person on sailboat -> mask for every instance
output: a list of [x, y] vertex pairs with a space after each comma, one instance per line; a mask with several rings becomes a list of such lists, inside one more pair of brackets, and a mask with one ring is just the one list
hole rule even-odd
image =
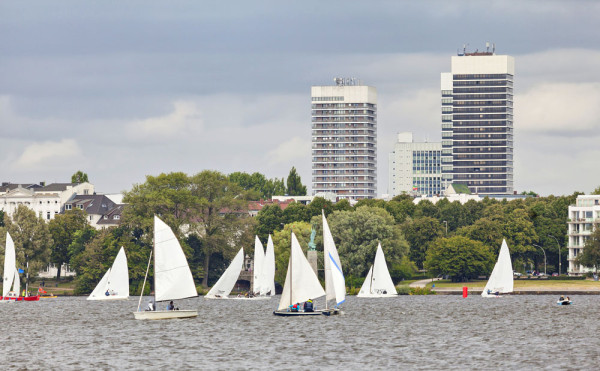
[[559, 302], [563, 302], [565, 300], [564, 295], [561, 295], [559, 299]]
[[314, 312], [314, 308], [312, 299], [309, 299], [309, 300], [305, 302], [303, 308], [305, 313], [306, 312]]
[[105, 293], [105, 296], [110, 296], [110, 293], [108, 288]]
[[155, 305], [153, 300], [149, 300], [146, 310], [147, 311], [154, 311], [155, 309]]
[[299, 312], [300, 306], [300, 304], [298, 303], [288, 306], [290, 307], [290, 311], [293, 312]]
[[170, 302], [167, 307], [167, 310], [171, 310], [169, 311], [175, 310], [175, 307], [173, 301], [170, 301]]

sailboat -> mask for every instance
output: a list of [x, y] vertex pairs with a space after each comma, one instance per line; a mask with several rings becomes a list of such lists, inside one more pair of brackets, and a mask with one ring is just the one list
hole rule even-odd
[[265, 257], [263, 261], [261, 271], [261, 275], [260, 296], [270, 297], [275, 295], [275, 283], [274, 279], [275, 271], [275, 263], [274, 246], [271, 235], [269, 235], [267, 244], [267, 248], [265, 253]]
[[[324, 254], [325, 282], [325, 290], [326, 294], [325, 301], [325, 309], [321, 311], [325, 314], [339, 314], [340, 312], [338, 306], [345, 301], [346, 287], [341, 263], [327, 220], [323, 210], [322, 212], [323, 232]], [[328, 300], [335, 300], [335, 308], [328, 308]]]
[[368, 297], [373, 298], [392, 297], [397, 296], [397, 292], [388, 270], [381, 244], [379, 242], [376, 253], [374, 263], [370, 268], [369, 272], [357, 296], [358, 297]]
[[321, 311], [309, 312], [303, 312], [299, 311], [295, 312], [289, 311], [290, 306], [323, 296], [325, 293], [316, 275], [305, 256], [293, 231], [291, 234], [291, 250], [286, 277], [278, 308], [273, 314], [281, 316], [322, 315]]
[[96, 287], [86, 300], [124, 300], [129, 298], [129, 280], [127, 260], [123, 246], [121, 248], [115, 259], [111, 268], [109, 268]]
[[39, 295], [33, 296], [19, 296], [20, 288], [20, 283], [19, 272], [16, 266], [16, 256], [14, 242], [7, 231], [5, 250], [5, 254], [3, 278], [3, 291], [1, 301], [39, 301]]
[[227, 299], [234, 286], [237, 281], [241, 271], [243, 268], [243, 261], [244, 257], [243, 248], [241, 248], [232, 261], [226, 270], [219, 279], [216, 283], [211, 289], [205, 296], [205, 298], [210, 299]]
[[[156, 216], [154, 218], [154, 287], [154, 301], [166, 301], [198, 296], [191, 271], [184, 253], [176, 237], [171, 228]], [[198, 315], [197, 310], [187, 310], [141, 311], [141, 302], [148, 272], [152, 258], [152, 252], [151, 252], [139, 302], [137, 311], [133, 312], [136, 319], [140, 320], [145, 319], [166, 319], [195, 317]]]
[[505, 240], [503, 239], [498, 258], [496, 263], [485, 287], [482, 292], [482, 297], [498, 297], [503, 293], [509, 293], [513, 292], [514, 283], [513, 282], [513, 270], [509, 250]]

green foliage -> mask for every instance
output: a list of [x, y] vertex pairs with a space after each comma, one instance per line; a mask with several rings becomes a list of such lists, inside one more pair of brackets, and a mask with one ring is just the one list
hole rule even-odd
[[410, 246], [410, 251], [409, 255], [411, 260], [416, 263], [418, 267], [422, 268], [426, 253], [432, 242], [441, 237], [444, 236], [445, 229], [442, 225], [439, 220], [429, 217], [423, 217], [404, 223], [401, 227], [405, 237]]
[[87, 173], [84, 173], [80, 170], [79, 170], [71, 176], [71, 183], [80, 183], [89, 182]]
[[546, 278], [549, 280], [584, 280], [587, 278], [584, 276], [571, 276], [562, 275], [558, 276], [550, 276]]
[[297, 173], [295, 167], [292, 167], [289, 174], [287, 178], [287, 194], [291, 196], [302, 196], [306, 195], [306, 186], [302, 185], [301, 178]]
[[401, 284], [395, 287], [398, 294], [399, 295], [410, 295], [411, 291], [411, 288], [406, 284]]
[[0, 210], [0, 227], [4, 227], [5, 226], [4, 221], [5, 214], [3, 210]]
[[409, 290], [410, 290], [409, 295], [434, 295], [437, 293], [434, 291], [429, 287], [410, 287]]
[[269, 234], [273, 234], [275, 230], [276, 232], [282, 229], [283, 212], [278, 204], [273, 204], [264, 206], [258, 213], [255, 219], [257, 223], [256, 233], [259, 237], [263, 241], [267, 239]]
[[283, 179], [279, 179], [275, 178], [271, 179], [267, 179], [264, 175], [257, 172], [250, 174], [243, 172], [235, 172], [228, 175], [229, 182], [239, 185], [243, 190], [250, 191], [254, 191], [257, 195], [253, 197], [251, 196], [247, 199], [256, 199], [260, 198], [269, 199], [274, 195], [282, 195], [286, 193], [286, 188]]
[[600, 186], [599, 186], [590, 194], [595, 195], [600, 195]]
[[[345, 275], [350, 275], [362, 277], [366, 276], [369, 266], [373, 263], [377, 246], [380, 241], [388, 265], [400, 264], [402, 258], [408, 251], [408, 244], [397, 227], [393, 218], [388, 212], [381, 208], [364, 206], [351, 211], [336, 211], [327, 218], [341, 261]], [[323, 233], [318, 231], [317, 235]], [[319, 228], [322, 228], [319, 221]]]
[[489, 274], [493, 267], [495, 261], [495, 257], [487, 246], [480, 242], [461, 236], [455, 236], [448, 238], [442, 238], [435, 241], [427, 252], [427, 256], [424, 264], [425, 268], [435, 275], [444, 274], [449, 275], [453, 281], [462, 281], [475, 278], [481, 275]]
[[338, 201], [333, 205], [333, 210], [336, 211], [348, 211], [352, 210], [352, 207], [347, 199], [342, 199]]
[[283, 218], [282, 222], [285, 224], [289, 224], [302, 221], [308, 222], [310, 220], [307, 208], [305, 205], [297, 202], [291, 202], [283, 211]]
[[576, 263], [586, 267], [593, 267], [596, 273], [600, 264], [600, 227], [596, 227], [592, 234], [585, 240], [585, 244], [583, 249], [581, 253], [577, 256], [575, 261]]
[[11, 218], [7, 216], [4, 218], [5, 225], [2, 229], [0, 238], [3, 240], [0, 242], [3, 250], [5, 245], [6, 231], [9, 232], [15, 244], [17, 267], [25, 269], [28, 261], [29, 265], [29, 273], [32, 277], [50, 262], [50, 248], [53, 242], [48, 226], [44, 220], [36, 216], [35, 212], [24, 205], [19, 205]]
[[[53, 240], [53, 243], [51, 249], [50, 261], [58, 267], [61, 267], [63, 263], [66, 263], [70, 261], [69, 246], [73, 241], [77, 231], [82, 230], [87, 226], [86, 214], [80, 209], [74, 209], [65, 212], [64, 214], [57, 214], [48, 224], [48, 228]], [[57, 272], [57, 280], [60, 280], [60, 268]]]
[[390, 270], [390, 274], [393, 280], [396, 282], [411, 278], [417, 271], [417, 265], [409, 259], [408, 256], [403, 256], [400, 262], [393, 264]]

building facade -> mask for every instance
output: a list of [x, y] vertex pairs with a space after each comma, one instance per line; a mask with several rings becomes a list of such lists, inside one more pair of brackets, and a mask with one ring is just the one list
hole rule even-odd
[[334, 86], [315, 86], [311, 87], [312, 147], [312, 194], [331, 192], [336, 194], [339, 199], [359, 200], [376, 197], [377, 187], [377, 93], [375, 88], [363, 85], [356, 79], [336, 78]]
[[89, 225], [98, 230], [120, 225], [121, 217], [124, 205], [116, 203], [112, 199], [105, 195], [92, 195], [77, 195], [67, 202], [65, 204], [64, 211], [79, 209], [85, 212]]
[[413, 142], [413, 133], [409, 132], [398, 133], [397, 141], [394, 147], [394, 151], [389, 154], [389, 178], [388, 191], [391, 197], [403, 194], [408, 194], [418, 196], [432, 196], [442, 194], [441, 169], [441, 153], [442, 147], [440, 142]]
[[24, 205], [31, 209], [40, 217], [47, 221], [52, 219], [64, 210], [65, 203], [77, 195], [90, 195], [94, 194], [94, 186], [89, 183], [54, 183], [46, 185], [42, 182], [38, 184], [16, 184], [5, 182], [0, 187], [0, 208], [8, 215], [12, 217], [19, 205]]
[[442, 177], [444, 184], [455, 183], [466, 184], [473, 193], [485, 195], [513, 193], [513, 98], [514, 58], [506, 55], [497, 55], [489, 49], [485, 52], [464, 53], [451, 57], [451, 72], [441, 74], [442, 148]]
[[569, 252], [568, 257], [568, 273], [576, 275], [585, 273], [595, 270], [591, 267], [584, 267], [575, 263], [575, 259], [579, 253], [581, 253], [585, 245], [586, 240], [595, 228], [600, 228], [600, 195], [579, 195], [576, 200], [576, 204], [568, 207], [568, 243], [567, 247]]

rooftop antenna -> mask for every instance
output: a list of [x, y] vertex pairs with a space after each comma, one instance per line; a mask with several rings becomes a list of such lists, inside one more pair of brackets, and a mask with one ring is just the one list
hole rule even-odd
[[490, 44], [489, 42], [486, 42], [486, 52], [489, 52]]
[[492, 53], [495, 54], [495, 43], [493, 43], [492, 46]]

